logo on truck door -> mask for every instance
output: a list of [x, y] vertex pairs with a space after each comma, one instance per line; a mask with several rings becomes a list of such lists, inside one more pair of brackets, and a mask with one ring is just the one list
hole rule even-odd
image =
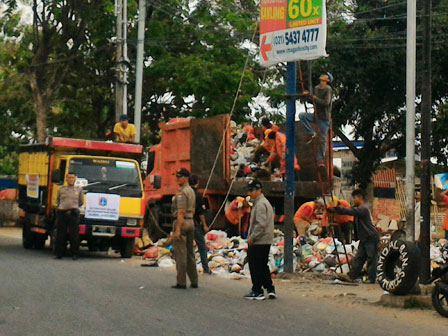
[[107, 198], [105, 197], [100, 197], [98, 203], [99, 205], [104, 207], [107, 206]]

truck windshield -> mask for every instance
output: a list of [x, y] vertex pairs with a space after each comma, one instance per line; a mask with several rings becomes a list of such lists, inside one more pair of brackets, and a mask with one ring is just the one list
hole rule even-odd
[[134, 197], [141, 197], [141, 186], [139, 172], [135, 163], [127, 161], [108, 159], [73, 158], [70, 161], [69, 171], [73, 171], [77, 177], [77, 184], [87, 191], [95, 192], [121, 194], [121, 196]]

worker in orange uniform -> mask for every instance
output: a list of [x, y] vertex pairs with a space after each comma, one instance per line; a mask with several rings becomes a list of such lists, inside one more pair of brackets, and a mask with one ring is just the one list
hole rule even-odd
[[[271, 131], [268, 135], [269, 140], [274, 140], [276, 145], [272, 147], [268, 161], [271, 163], [278, 157], [280, 161], [280, 171], [283, 177], [286, 173], [286, 165], [285, 161], [286, 155], [286, 135], [278, 131], [277, 132]], [[294, 170], [299, 172], [300, 168], [297, 158], [294, 154]]]
[[[334, 232], [336, 237], [340, 240], [344, 241], [346, 244], [350, 244], [352, 240], [351, 232], [352, 228], [352, 224], [354, 221], [354, 216], [335, 214], [330, 214], [325, 210], [322, 217], [321, 225], [324, 231], [328, 230], [329, 226], [330, 218], [332, 223], [338, 224], [341, 230], [335, 228]], [[342, 207], [340, 208], [351, 208], [350, 203], [344, 200], [341, 200], [334, 196], [330, 200], [328, 208]]]
[[273, 139], [269, 138], [269, 136], [272, 132], [276, 133], [271, 129], [266, 129], [264, 132], [264, 139], [263, 143], [259, 146], [255, 152], [254, 162], [258, 163], [259, 162], [261, 161], [261, 157], [264, 155], [269, 155], [273, 150], [276, 144], [275, 138]]
[[302, 205], [297, 211], [294, 216], [294, 223], [299, 236], [306, 236], [307, 231], [311, 224], [312, 224], [313, 220], [318, 218], [316, 212], [324, 207], [323, 201], [318, 200], [314, 200], [316, 201], [307, 202]]
[[228, 222], [232, 225], [238, 228], [239, 233], [244, 239], [247, 235], [248, 227], [251, 208], [252, 204], [245, 198], [238, 196], [231, 203], [228, 207], [225, 212], [225, 216]]

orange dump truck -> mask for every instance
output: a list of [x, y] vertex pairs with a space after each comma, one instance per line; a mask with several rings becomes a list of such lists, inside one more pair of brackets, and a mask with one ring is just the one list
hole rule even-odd
[[55, 219], [56, 201], [59, 188], [66, 183], [65, 178], [69, 170], [77, 175], [76, 185], [83, 188], [84, 196], [84, 204], [81, 209], [80, 224], [80, 239], [93, 251], [106, 251], [111, 247], [120, 252], [123, 257], [131, 257], [136, 237], [141, 237], [145, 207], [144, 195], [139, 163], [144, 149], [139, 145], [54, 137], [49, 139], [46, 143], [21, 146], [19, 156], [18, 182], [19, 206], [24, 212], [23, 225], [23, 248], [43, 248], [48, 237], [55, 238]]
[[[227, 126], [229, 122], [229, 115], [222, 115], [214, 117], [199, 119], [173, 119], [168, 122], [159, 124], [162, 134], [160, 143], [151, 147], [148, 154], [147, 176], [144, 182], [145, 196], [148, 208], [147, 217], [149, 224], [156, 223], [166, 230], [170, 230], [172, 221], [171, 208], [171, 200], [177, 189], [175, 173], [179, 168], [185, 168], [200, 177], [200, 189], [205, 187], [211, 173], [211, 177], [206, 192], [206, 198], [212, 214], [216, 214], [229, 191], [229, 200], [246, 194], [247, 181], [238, 179], [231, 183], [230, 141], [230, 130]], [[302, 125], [298, 122], [296, 126], [296, 153], [301, 167], [300, 180], [296, 182], [296, 207], [305, 201], [320, 196], [322, 192], [321, 185], [318, 179], [316, 166], [311, 146], [304, 144], [305, 133]], [[283, 200], [285, 188], [284, 183], [279, 181], [263, 181], [264, 193], [274, 206], [278, 219], [283, 215]], [[324, 192], [328, 194], [332, 183], [332, 150], [331, 137], [329, 136], [328, 151], [326, 157], [326, 178], [323, 184]], [[224, 215], [219, 217], [213, 228], [224, 228], [225, 224]], [[222, 147], [221, 142], [224, 137]]]

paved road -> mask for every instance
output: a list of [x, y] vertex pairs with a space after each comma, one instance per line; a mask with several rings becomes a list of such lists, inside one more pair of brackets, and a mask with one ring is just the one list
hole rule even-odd
[[320, 302], [316, 299], [303, 297], [298, 293], [279, 291], [279, 300], [255, 302], [242, 299], [248, 288], [249, 282], [220, 279], [215, 276], [200, 276], [200, 289], [176, 290], [170, 288], [174, 281], [174, 271], [160, 268], [142, 268], [138, 258], [122, 261], [119, 257], [84, 252], [81, 259], [75, 262], [70, 259], [53, 260], [49, 250], [39, 251], [22, 249], [18, 232], [0, 228], [0, 335], [192, 335], [333, 335], [443, 335], [446, 330], [437, 326], [430, 327], [399, 320], [391, 316], [378, 316], [367, 309], [328, 302]]

